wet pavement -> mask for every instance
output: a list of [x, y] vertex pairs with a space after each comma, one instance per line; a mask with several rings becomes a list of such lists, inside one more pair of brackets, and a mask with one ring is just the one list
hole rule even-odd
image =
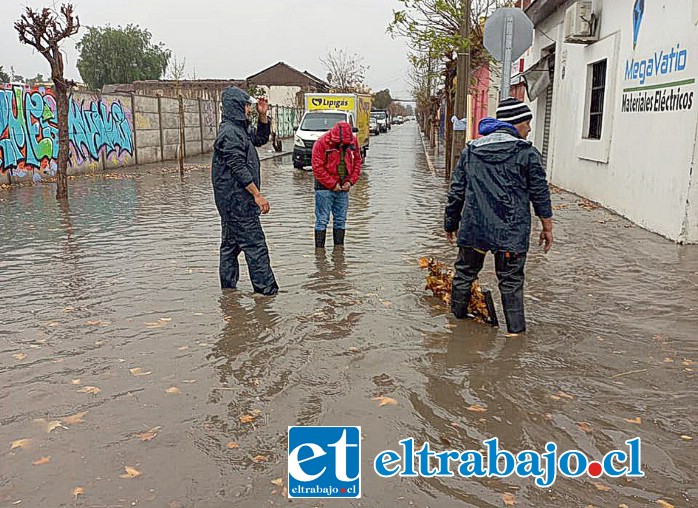
[[[579, 197], [554, 193], [556, 245], [548, 257], [533, 248], [527, 266], [528, 336], [513, 339], [487, 326], [453, 320], [442, 304], [427, 293], [417, 258], [432, 255], [452, 264], [456, 251], [443, 240], [441, 226], [446, 184], [429, 170], [415, 123], [407, 123], [373, 139], [362, 181], [352, 190], [346, 250], [314, 255], [312, 174], [292, 169], [290, 156], [263, 162], [263, 189], [273, 208], [263, 220], [281, 293], [275, 299], [253, 296], [244, 267], [239, 292], [221, 293], [217, 278], [219, 223], [206, 170], [190, 170], [183, 179], [168, 171], [71, 180], [70, 209], [61, 209], [53, 199], [53, 187], [47, 184], [0, 190], [0, 299], [0, 506], [175, 507], [353, 506], [358, 507], [501, 507], [513, 501], [517, 507], [656, 506], [659, 499], [678, 507], [698, 504], [696, 476], [696, 388], [694, 360], [698, 357], [698, 247], [675, 245], [603, 210], [578, 207]], [[637, 435], [642, 438], [643, 479], [559, 479], [551, 489], [538, 489], [531, 479], [379, 479], [372, 470], [372, 457], [409, 436], [439, 449], [480, 450], [482, 440], [499, 436], [501, 449], [541, 449], [548, 440], [598, 458]], [[292, 424], [363, 426], [363, 498], [350, 501], [288, 501], [273, 480], [286, 477], [286, 430]], [[482, 277], [484, 286], [497, 287], [490, 258]], [[375, 396], [393, 397], [398, 404], [379, 407]]]

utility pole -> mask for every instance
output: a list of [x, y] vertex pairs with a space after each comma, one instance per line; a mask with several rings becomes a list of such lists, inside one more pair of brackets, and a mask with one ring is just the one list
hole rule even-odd
[[[459, 119], [467, 118], [468, 115], [467, 106], [468, 87], [470, 79], [470, 43], [469, 39], [470, 33], [470, 0], [461, 0], [463, 15], [460, 28], [460, 35], [465, 47], [459, 48], [457, 66], [457, 76], [455, 106], [455, 116]], [[455, 130], [454, 128], [451, 158], [452, 163], [451, 166], [454, 170], [457, 165], [460, 155], [466, 144], [466, 130]], [[450, 170], [446, 174], [446, 178], [450, 179]]]

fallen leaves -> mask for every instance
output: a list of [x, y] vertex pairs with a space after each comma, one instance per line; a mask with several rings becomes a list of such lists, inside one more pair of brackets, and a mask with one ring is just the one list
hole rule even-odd
[[690, 441], [694, 438], [688, 435], [681, 435], [680, 438], [685, 441]]
[[32, 465], [38, 466], [40, 465], [44, 465], [50, 463], [51, 456], [46, 456], [46, 457], [42, 457], [39, 459], [33, 462], [32, 461]]
[[642, 422], [641, 417], [638, 417], [634, 419], [623, 419], [628, 423], [640, 425]]
[[663, 508], [675, 508], [674, 505], [664, 500], [660, 499], [655, 502], [658, 504]]
[[85, 324], [89, 326], [107, 326], [111, 324], [111, 322], [110, 321], [96, 320], [90, 320], [92, 321], [87, 321]]
[[578, 422], [578, 427], [583, 431], [586, 433], [592, 433], [592, 425], [587, 422]]
[[239, 421], [244, 424], [251, 423], [255, 421], [256, 417], [257, 416], [251, 415], [244, 415], [239, 417]]
[[251, 460], [255, 463], [263, 463], [268, 461], [268, 459], [266, 456], [262, 455], [257, 455]]
[[125, 466], [124, 468], [125, 470], [125, 474], [122, 474], [118, 476], [121, 478], [126, 479], [130, 479], [135, 478], [141, 475], [140, 471], [139, 471], [133, 467], [129, 466]]
[[596, 488], [597, 490], [605, 492], [611, 491], [611, 488], [608, 486], [602, 483], [594, 482], [593, 484]]
[[71, 379], [71, 384], [74, 385], [80, 385], [81, 383], [81, 379], [73, 379], [72, 381]]
[[236, 442], [229, 442], [227, 445], [227, 449], [237, 449], [239, 448], [239, 444]]
[[21, 440], [12, 441], [10, 450], [13, 450], [18, 448], [23, 449], [27, 448], [31, 445], [32, 439], [19, 439]]
[[278, 479], [271, 480], [271, 484], [272, 484], [278, 487], [282, 487], [284, 482], [283, 478], [276, 478]]
[[562, 391], [559, 391], [554, 394], [550, 395], [550, 398], [557, 401], [564, 399], [567, 400], [573, 400], [574, 398], [573, 396], [566, 393]]
[[171, 387], [164, 391], [168, 394], [173, 395], [179, 395], [182, 393], [180, 389], [176, 387]]
[[378, 397], [373, 397], [372, 400], [377, 401], [379, 401], [379, 407], [385, 406], [388, 405], [392, 405], [397, 406], [398, 404], [397, 400], [394, 399], [389, 397], [383, 396], [376, 396]]
[[74, 425], [79, 424], [84, 422], [84, 417], [90, 412], [88, 411], [84, 411], [74, 415], [63, 418], [63, 423], [70, 425]]
[[146, 442], [151, 440], [155, 438], [158, 434], [159, 430], [163, 429], [162, 428], [161, 426], [157, 426], [145, 432], [137, 434], [136, 435], [142, 442]]
[[79, 495], [84, 495], [85, 491], [83, 487], [75, 487], [71, 492], [71, 493], [75, 498], [76, 500]]
[[503, 493], [502, 496], [505, 506], [514, 506], [516, 503], [515, 497], [513, 494], [509, 493]]
[[27, 355], [23, 353], [18, 353], [12, 355], [14, 359], [18, 361], [22, 361], [26, 359], [27, 357]]
[[79, 392], [77, 393], [84, 393], [96, 395], [101, 392], [101, 389], [97, 387], [93, 386], [87, 386], [77, 391]]
[[591, 201], [587, 199], [582, 199], [581, 201], [577, 203], [579, 207], [581, 207], [589, 211], [595, 210], [602, 207], [598, 204]]
[[40, 419], [35, 419], [34, 422], [40, 424], [42, 428], [46, 433], [50, 433], [57, 428], [62, 426], [61, 420], [48, 421], [42, 418]]
[[478, 413], [482, 413], [487, 412], [487, 409], [479, 404], [474, 404], [465, 409], [469, 411]]
[[129, 370], [132, 375], [137, 377], [140, 376], [146, 376], [152, 374], [152, 372], [150, 371], [145, 372], [140, 368], [131, 368]]

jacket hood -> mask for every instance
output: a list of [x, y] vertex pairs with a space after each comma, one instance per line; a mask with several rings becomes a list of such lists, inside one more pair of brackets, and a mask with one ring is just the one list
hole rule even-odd
[[531, 144], [530, 142], [520, 138], [518, 132], [512, 124], [491, 118], [484, 118], [479, 125], [479, 131], [484, 137], [474, 140], [469, 143], [470, 151], [472, 154], [487, 163], [502, 163], [516, 156], [521, 149]]
[[247, 121], [247, 117], [245, 113], [245, 106], [250, 96], [242, 90], [236, 87], [227, 87], [222, 94], [222, 118], [225, 120], [237, 122], [243, 122]]
[[330, 142], [334, 145], [345, 144], [352, 144], [354, 139], [354, 135], [351, 127], [349, 123], [345, 122], [339, 122], [333, 126], [328, 133]]
[[480, 135], [486, 136], [498, 130], [504, 130], [508, 131], [512, 134], [517, 137], [519, 136], [518, 132], [514, 126], [510, 123], [499, 120], [492, 118], [485, 118], [480, 121], [478, 129]]

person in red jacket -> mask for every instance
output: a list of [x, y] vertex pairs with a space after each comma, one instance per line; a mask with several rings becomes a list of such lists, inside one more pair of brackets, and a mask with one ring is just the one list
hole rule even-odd
[[312, 166], [315, 179], [316, 212], [315, 237], [315, 248], [325, 248], [326, 232], [331, 213], [333, 217], [333, 237], [334, 245], [344, 245], [344, 241], [349, 201], [349, 192], [352, 186], [356, 184], [360, 176], [362, 159], [357, 140], [349, 123], [345, 122], [339, 122], [317, 140], [313, 147], [312, 160]]

